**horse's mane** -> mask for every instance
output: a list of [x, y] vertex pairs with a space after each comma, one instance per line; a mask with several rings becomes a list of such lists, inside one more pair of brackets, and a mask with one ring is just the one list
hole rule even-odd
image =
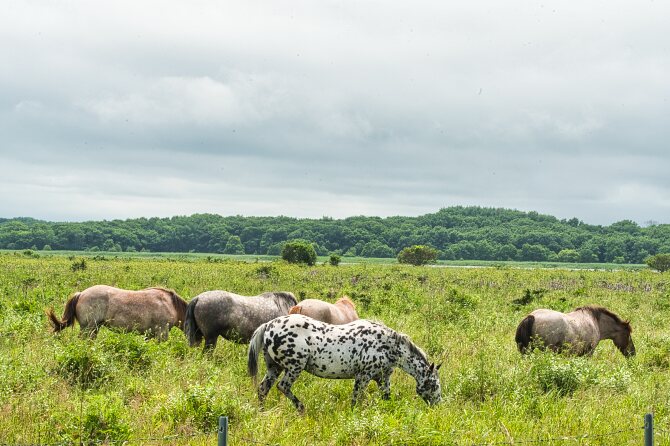
[[153, 287], [149, 289], [153, 289], [158, 290], [166, 293], [170, 295], [173, 305], [180, 313], [185, 312], [187, 306], [187, 302], [177, 294], [174, 290], [161, 287]]
[[297, 300], [293, 294], [289, 292], [271, 292], [269, 293], [264, 293], [263, 296], [272, 297], [277, 305], [284, 313], [288, 314], [289, 309], [294, 306], [298, 304]]
[[405, 344], [409, 349], [412, 354], [418, 356], [423, 359], [424, 362], [429, 363], [428, 359], [425, 353], [417, 346], [413, 343], [407, 335], [400, 333], [395, 332], [397, 339], [401, 342]]
[[336, 303], [336, 304], [341, 302], [345, 304], [350, 305], [354, 310], [356, 307], [354, 303], [348, 296], [344, 295], [344, 296], [337, 300]]
[[625, 326], [632, 332], [632, 328], [629, 322], [622, 319], [616, 314], [604, 307], [596, 305], [586, 305], [588, 306], [579, 307], [574, 311], [581, 311], [590, 313], [592, 316], [598, 320], [604, 315], [610, 317], [616, 322]]

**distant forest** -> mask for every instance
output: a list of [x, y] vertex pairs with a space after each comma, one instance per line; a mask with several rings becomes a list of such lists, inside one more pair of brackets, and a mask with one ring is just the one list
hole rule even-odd
[[670, 224], [658, 224], [642, 227], [628, 219], [606, 226], [586, 224], [577, 219], [561, 220], [551, 216], [506, 209], [458, 206], [441, 209], [435, 213], [414, 217], [352, 217], [344, 219], [299, 219], [287, 217], [252, 217], [199, 214], [166, 218], [142, 218], [122, 220], [77, 222], [50, 222], [27, 218], [0, 219], [0, 249], [21, 250], [25, 249], [111, 251], [194, 252], [235, 254], [278, 255], [285, 241], [299, 239], [311, 242], [320, 256], [335, 253], [345, 256], [377, 257], [392, 258], [403, 248], [414, 245], [429, 245], [439, 250], [439, 258], [449, 260], [498, 260], [628, 263], [642, 263], [647, 256], [659, 253], [670, 253]]

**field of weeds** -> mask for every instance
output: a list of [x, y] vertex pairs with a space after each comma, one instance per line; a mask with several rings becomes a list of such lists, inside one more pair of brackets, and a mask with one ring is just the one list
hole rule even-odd
[[[507, 268], [440, 268], [366, 264], [304, 267], [275, 262], [253, 263], [203, 260], [52, 258], [0, 254], [0, 443], [21, 444], [215, 444], [218, 415], [230, 418], [230, 444], [332, 445], [517, 444], [561, 438], [561, 444], [641, 444], [644, 413], [654, 412], [658, 444], [670, 444], [670, 405], [670, 276], [647, 271], [583, 271]], [[291, 404], [273, 388], [263, 409], [259, 408], [255, 390], [246, 374], [247, 346], [221, 341], [211, 356], [189, 347], [181, 330], [173, 329], [167, 342], [146, 341], [141, 335], [102, 330], [96, 340], [80, 339], [78, 325], [57, 335], [51, 334], [44, 310], [52, 305], [60, 315], [69, 295], [97, 283], [133, 289], [157, 286], [171, 288], [187, 300], [206, 290], [223, 289], [250, 296], [272, 290], [292, 291], [299, 299], [314, 298], [332, 301], [346, 293], [357, 304], [360, 317], [377, 320], [410, 336], [441, 368], [443, 403], [431, 409], [416, 395], [414, 379], [398, 369], [392, 376], [391, 399], [384, 402], [373, 382], [358, 407], [350, 408], [352, 380], [326, 380], [303, 373], [292, 390], [306, 405], [306, 414], [300, 417]], [[602, 304], [631, 322], [638, 355], [627, 361], [609, 341], [603, 341], [591, 358], [572, 358], [538, 352], [523, 358], [516, 349], [513, 336], [518, 322], [531, 310], [542, 307], [566, 311], [585, 304]]]

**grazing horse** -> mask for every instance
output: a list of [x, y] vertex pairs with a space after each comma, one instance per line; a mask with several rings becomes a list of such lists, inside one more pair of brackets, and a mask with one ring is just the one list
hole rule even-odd
[[293, 307], [289, 310], [289, 314], [301, 314], [326, 323], [338, 325], [348, 323], [358, 319], [358, 315], [355, 309], [355, 305], [348, 296], [343, 296], [334, 304], [329, 303], [318, 299], [307, 299], [302, 301], [297, 305]]
[[515, 339], [520, 352], [525, 353], [529, 351], [532, 339], [537, 338], [542, 342], [543, 346], [555, 351], [565, 350], [579, 356], [592, 354], [601, 339], [611, 339], [624, 356], [629, 357], [635, 355], [635, 348], [631, 335], [632, 329], [628, 321], [624, 321], [611, 311], [599, 306], [583, 306], [567, 314], [547, 309], [537, 309], [524, 318], [518, 326]]
[[105, 285], [95, 285], [75, 294], [69, 298], [66, 304], [62, 320], [55, 315], [52, 307], [46, 312], [52, 326], [54, 333], [74, 324], [75, 319], [80, 323], [81, 333], [94, 338], [101, 326], [107, 326], [129, 331], [137, 331], [144, 334], [157, 337], [160, 341], [167, 339], [170, 330], [174, 325], [183, 330], [183, 325], [187, 303], [173, 291], [157, 287], [136, 291], [121, 289]]
[[440, 366], [429, 362], [424, 352], [410, 341], [408, 336], [399, 333], [381, 324], [361, 319], [344, 325], [330, 325], [302, 315], [294, 314], [280, 317], [258, 327], [250, 342], [248, 354], [248, 371], [256, 383], [259, 351], [263, 350], [267, 372], [257, 391], [261, 404], [281, 372], [286, 371], [276, 387], [295, 405], [299, 412], [304, 412], [304, 406], [291, 391], [291, 387], [303, 369], [318, 377], [338, 379], [355, 379], [352, 400], [352, 407], [371, 380], [375, 380], [382, 391], [382, 399], [388, 399], [390, 395], [390, 377], [394, 367], [399, 367], [415, 378], [417, 383], [416, 392], [430, 405], [437, 403], [441, 400], [441, 390], [438, 372]]
[[192, 347], [199, 345], [204, 337], [205, 341], [204, 350], [215, 348], [219, 334], [226, 339], [241, 343], [247, 343], [258, 326], [276, 317], [288, 314], [289, 308], [297, 304], [295, 296], [289, 292], [269, 292], [256, 296], [243, 296], [220, 290], [214, 290], [201, 293], [190, 301], [186, 310], [184, 331]]

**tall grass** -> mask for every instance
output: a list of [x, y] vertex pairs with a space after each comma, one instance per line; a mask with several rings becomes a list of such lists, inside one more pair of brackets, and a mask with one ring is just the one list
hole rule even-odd
[[[670, 283], [668, 276], [646, 271], [573, 271], [560, 269], [440, 268], [367, 264], [301, 267], [278, 263], [248, 263], [229, 261], [123, 258], [87, 258], [83, 268], [71, 268], [80, 258], [0, 255], [0, 443], [34, 443], [127, 441], [132, 444], [148, 439], [162, 439], [173, 444], [213, 445], [218, 415], [229, 415], [231, 444], [249, 444], [249, 440], [272, 444], [307, 445], [464, 444], [536, 440], [629, 430], [607, 439], [585, 438], [578, 444], [630, 444], [642, 442], [642, 414], [653, 410], [657, 426], [670, 430]], [[350, 408], [352, 380], [326, 380], [303, 373], [292, 390], [306, 405], [306, 414], [300, 417], [291, 404], [274, 388], [261, 409], [246, 370], [246, 346], [221, 341], [211, 356], [189, 347], [181, 331], [173, 329], [167, 342], [146, 341], [137, 334], [102, 330], [96, 340], [80, 339], [77, 326], [55, 335], [49, 331], [44, 309], [53, 305], [58, 313], [69, 295], [99, 282], [133, 290], [155, 285], [172, 288], [188, 300], [206, 290], [223, 289], [249, 295], [271, 290], [288, 290], [300, 297], [332, 300], [346, 293], [357, 303], [360, 317], [378, 320], [409, 335], [435, 361], [440, 362], [444, 403], [431, 409], [416, 395], [414, 379], [400, 371], [393, 373], [390, 401], [384, 401], [373, 383], [358, 406]], [[514, 343], [515, 327], [525, 314], [538, 306], [564, 310], [591, 303], [606, 306], [631, 322], [638, 355], [627, 361], [608, 340], [601, 344], [592, 358], [573, 358], [538, 352], [522, 358]], [[670, 438], [660, 437], [657, 444], [670, 444]]]

